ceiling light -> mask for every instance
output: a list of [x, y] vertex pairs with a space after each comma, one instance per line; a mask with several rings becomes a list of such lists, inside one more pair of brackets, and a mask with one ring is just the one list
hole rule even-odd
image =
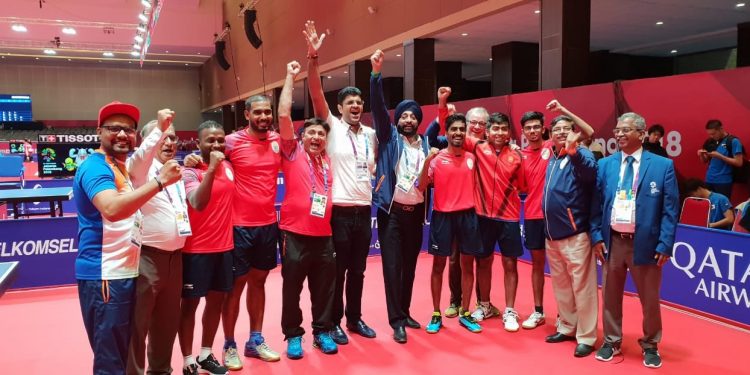
[[139, 24], [137, 28], [137, 31], [141, 32], [145, 32], [146, 30], [146, 26], [143, 24]]
[[106, 51], [101, 54], [105, 57], [114, 57], [114, 54], [112, 52]]
[[69, 59], [71, 58], [67, 59], [68, 62], [69, 60], [69, 62], [73, 60]]
[[489, 58], [489, 61], [493, 61], [493, 58]]
[[39, 60], [39, 57], [36, 57], [35, 60]]
[[77, 33], [75, 29], [71, 27], [64, 27], [62, 30], [63, 33], [69, 35], [76, 35]]
[[188, 66], [190, 64], [186, 63], [185, 62], [185, 66]]
[[738, 4], [737, 2], [736, 7], [740, 8], [741, 7], [745, 7], [746, 3], [742, 2], [739, 3]]
[[199, 52], [196, 53], [199, 55], [201, 55], [201, 53]]
[[327, 75], [327, 79], [332, 79], [333, 77], [329, 75], [328, 77]]
[[539, 14], [542, 12], [539, 10], [535, 10], [534, 12], [535, 14]]
[[0, 58], [5, 59], [5, 56], [0, 56]]
[[24, 25], [20, 24], [13, 24], [11, 27], [13, 31], [20, 32], [27, 32], [27, 28]]
[[160, 65], [160, 62], [157, 62], [157, 65]]
[[342, 72], [345, 74], [348, 74], [348, 72], [346, 71]]
[[56, 55], [56, 51], [55, 51], [51, 49], [44, 49], [44, 51], [43, 52], [48, 55]]
[[461, 33], [461, 36], [467, 36], [470, 34], [466, 33]]
[[134, 37], [135, 42], [142, 43], [144, 39], [143, 38], [140, 34], [139, 34]]
[[403, 55], [399, 54], [396, 54], [396, 57], [400, 57]]
[[145, 12], [138, 14], [138, 18], [143, 22], [148, 22], [148, 16], [146, 16]]
[[169, 51], [167, 50], [165, 50], [165, 53], [169, 53]]
[[137, 43], [136, 42], [133, 46], [134, 51], [135, 50], [139, 50], [141, 49], [141, 45]]
[[657, 21], [655, 24], [658, 26], [660, 26], [664, 24], [664, 22], [662, 21]]
[[140, 52], [136, 51], [132, 51], [131, 54], [131, 56], [137, 57], [140, 56]]
[[675, 49], [674, 49], [670, 51], [671, 54], [675, 54], [679, 51]]
[[150, 9], [152, 6], [151, 2], [148, 0], [141, 0], [142, 5], [147, 9]]

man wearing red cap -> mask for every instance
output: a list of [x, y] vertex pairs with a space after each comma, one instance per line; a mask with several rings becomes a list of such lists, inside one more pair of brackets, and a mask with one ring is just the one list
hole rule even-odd
[[[157, 176], [135, 190], [130, 180], [131, 175], [147, 173], [156, 151], [154, 145], [158, 143], [163, 133], [154, 131], [136, 152], [137, 158], [127, 158], [135, 145], [135, 133], [140, 114], [138, 108], [130, 104], [114, 102], [100, 108], [97, 131], [102, 146], [80, 166], [75, 177], [73, 188], [78, 214], [79, 227], [78, 236], [79, 249], [75, 265], [81, 310], [89, 341], [94, 353], [93, 374], [124, 374], [126, 370], [132, 315], [135, 299], [135, 281], [138, 274], [138, 262], [142, 232], [140, 207], [165, 187], [178, 181], [181, 177], [179, 166], [175, 161], [167, 162]], [[170, 126], [174, 113], [166, 109], [158, 112], [159, 129], [165, 130]]]

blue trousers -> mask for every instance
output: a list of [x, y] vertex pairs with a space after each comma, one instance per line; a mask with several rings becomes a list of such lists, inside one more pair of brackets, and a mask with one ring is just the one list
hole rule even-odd
[[135, 303], [136, 278], [116, 280], [78, 280], [78, 288], [81, 310], [90, 345], [94, 353], [93, 374], [98, 375], [114, 375], [125, 374], [128, 357], [128, 350], [132, 329], [131, 325]]

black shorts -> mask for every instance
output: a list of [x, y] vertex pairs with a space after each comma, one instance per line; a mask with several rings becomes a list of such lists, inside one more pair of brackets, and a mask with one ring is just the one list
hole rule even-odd
[[495, 244], [499, 245], [501, 254], [506, 257], [520, 257], [523, 253], [523, 248], [521, 242], [521, 232], [519, 222], [515, 222], [496, 220], [490, 218], [479, 216], [479, 227], [483, 248], [483, 252], [482, 257], [491, 256], [494, 252]]
[[209, 291], [228, 292], [232, 290], [233, 285], [232, 260], [231, 250], [217, 253], [195, 254], [183, 253], [182, 257], [183, 267], [183, 279], [182, 298], [198, 298], [206, 296]]
[[432, 255], [443, 256], [447, 257], [451, 255], [453, 242], [455, 242], [459, 251], [463, 254], [475, 256], [481, 256], [483, 253], [482, 245], [479, 234], [479, 229], [477, 216], [474, 209], [452, 212], [445, 212], [433, 211], [430, 226], [430, 245], [428, 253]]
[[529, 250], [545, 250], [545, 238], [546, 240], [544, 229], [544, 219], [529, 219], [524, 221], [524, 241], [525, 247]]
[[268, 271], [273, 269], [277, 266], [278, 258], [278, 246], [280, 235], [277, 223], [273, 223], [265, 226], [251, 227], [235, 226], [233, 230], [234, 248], [232, 252], [233, 258], [233, 271], [235, 277], [247, 274], [251, 268]]

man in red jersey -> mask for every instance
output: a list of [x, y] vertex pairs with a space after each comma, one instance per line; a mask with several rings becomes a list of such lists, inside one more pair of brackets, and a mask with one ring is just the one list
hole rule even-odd
[[[232, 204], [235, 193], [234, 176], [231, 165], [224, 160], [224, 149], [225, 139], [223, 127], [214, 121], [206, 121], [199, 126], [198, 133], [202, 162], [194, 168], [187, 168], [184, 173], [185, 188], [188, 202], [188, 213], [191, 224], [192, 236], [187, 238], [183, 251], [183, 284], [179, 336], [180, 345], [184, 360], [183, 375], [196, 375], [198, 371], [215, 375], [228, 373], [228, 369], [220, 364], [211, 352], [213, 341], [221, 318], [222, 306], [227, 293], [232, 289], [232, 258], [231, 251], [234, 246], [232, 232]], [[196, 310], [202, 296], [206, 301], [202, 319], [202, 329], [201, 350], [196, 362], [192, 355], [192, 347]]]
[[[524, 166], [524, 177], [528, 188], [526, 198], [524, 202], [524, 241], [526, 248], [530, 250], [532, 257], [532, 286], [535, 310], [521, 325], [524, 329], [532, 329], [545, 323], [543, 304], [545, 253], [544, 217], [541, 206], [546, 171], [548, 162], [552, 154], [553, 141], [543, 139], [544, 127], [544, 116], [541, 112], [531, 111], [523, 114], [520, 122], [523, 133], [528, 142], [528, 146], [522, 150]], [[590, 137], [593, 133], [593, 128], [581, 119], [561, 105], [557, 100], [553, 100], [545, 107], [550, 111], [559, 112], [572, 118], [579, 127], [583, 137]], [[505, 327], [518, 329], [518, 315], [513, 311], [515, 315], [508, 316]]]
[[336, 269], [331, 227], [332, 197], [332, 176], [329, 157], [325, 153], [327, 137], [330, 127], [326, 122], [318, 118], [307, 119], [304, 123], [299, 141], [295, 138], [291, 112], [293, 82], [300, 69], [299, 63], [294, 61], [287, 64], [287, 76], [279, 99], [279, 118], [283, 160], [282, 167], [286, 181], [285, 197], [281, 207], [280, 227], [282, 231], [282, 314], [281, 319], [282, 331], [288, 344], [287, 357], [291, 359], [300, 359], [303, 355], [301, 343], [305, 330], [300, 326], [303, 319], [299, 304], [303, 283], [307, 278], [312, 308], [313, 346], [326, 354], [335, 354], [339, 350], [329, 333], [333, 326], [332, 314]]
[[462, 306], [464, 313], [459, 319], [459, 323], [470, 331], [476, 333], [481, 332], [481, 328], [468, 312], [474, 281], [473, 263], [475, 257], [482, 255], [482, 246], [479, 237], [477, 217], [474, 208], [474, 176], [475, 158], [473, 154], [464, 151], [464, 144], [467, 129], [466, 118], [461, 114], [453, 114], [446, 119], [447, 135], [449, 143], [447, 148], [439, 152], [434, 148], [425, 161], [426, 168], [421, 169], [419, 189], [423, 191], [430, 183], [434, 184], [434, 202], [430, 230], [430, 244], [428, 252], [434, 256], [431, 278], [431, 287], [434, 312], [426, 329], [428, 333], [437, 333], [443, 324], [440, 309], [440, 301], [443, 273], [447, 259], [455, 247], [461, 252], [462, 288]]

